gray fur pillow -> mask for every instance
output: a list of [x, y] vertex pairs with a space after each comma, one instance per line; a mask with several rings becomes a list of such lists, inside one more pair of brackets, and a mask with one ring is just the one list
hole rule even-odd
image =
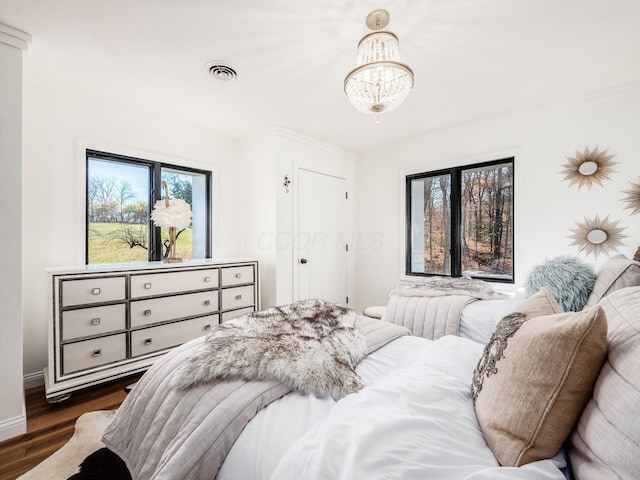
[[526, 280], [526, 289], [528, 297], [543, 287], [547, 289], [565, 311], [579, 311], [583, 309], [588, 300], [596, 279], [596, 275], [592, 266], [580, 260], [576, 257], [566, 256], [557, 256], [533, 268]]

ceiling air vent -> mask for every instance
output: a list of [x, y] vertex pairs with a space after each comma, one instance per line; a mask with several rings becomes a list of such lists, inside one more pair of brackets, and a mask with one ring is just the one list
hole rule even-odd
[[235, 70], [230, 66], [224, 64], [220, 62], [211, 62], [207, 64], [206, 63], [205, 68], [212, 77], [218, 80], [227, 82], [235, 80], [237, 78], [237, 74]]

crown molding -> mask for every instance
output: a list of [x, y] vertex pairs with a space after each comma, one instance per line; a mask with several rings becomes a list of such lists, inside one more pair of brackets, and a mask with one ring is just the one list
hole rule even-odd
[[24, 32], [4, 24], [0, 23], [0, 42], [7, 45], [23, 50], [27, 50], [29, 44], [32, 40], [32, 36]]

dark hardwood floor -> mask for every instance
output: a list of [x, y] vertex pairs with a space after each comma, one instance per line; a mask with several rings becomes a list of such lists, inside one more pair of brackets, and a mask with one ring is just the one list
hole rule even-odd
[[50, 404], [46, 402], [43, 386], [27, 390], [25, 395], [26, 399], [27, 433], [0, 443], [0, 480], [12, 480], [28, 471], [61, 447], [68, 441], [73, 433], [76, 419], [84, 413], [92, 411], [116, 409], [122, 402], [126, 396], [124, 388], [138, 379], [140, 374], [96, 387], [74, 393], [67, 401], [57, 404]]

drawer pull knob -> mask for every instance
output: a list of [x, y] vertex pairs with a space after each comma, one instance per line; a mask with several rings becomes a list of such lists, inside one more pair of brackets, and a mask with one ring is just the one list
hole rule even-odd
[[101, 319], [99, 318], [95, 318], [91, 319], [91, 325], [94, 326], [100, 325], [101, 321]]
[[209, 331], [211, 329], [211, 325], [205, 325], [204, 328], [205, 331]]
[[99, 349], [92, 351], [92, 355], [93, 357], [97, 357], [101, 356], [101, 350]]
[[239, 294], [235, 296], [235, 300], [240, 300], [242, 299], [242, 295], [240, 294]]
[[211, 302], [209, 301], [211, 300], [205, 300], [204, 303], [205, 306], [209, 306]]
[[92, 294], [95, 295], [99, 295], [101, 292], [100, 288], [93, 288], [92, 290]]
[[235, 276], [235, 278], [239, 278], [238, 279], [242, 277], [242, 273], [240, 272], [241, 273], [236, 273]]
[[148, 309], [144, 311], [144, 316], [151, 316], [151, 312], [152, 313], [150, 309]]
[[204, 281], [207, 282], [211, 282], [211, 277], [208, 276], [204, 278]]
[[152, 284], [149, 282], [147, 283], [145, 283], [144, 286], [145, 289], [150, 289], [152, 288]]
[[152, 343], [152, 338], [148, 338], [144, 340], [144, 344], [147, 345], [151, 345]]

